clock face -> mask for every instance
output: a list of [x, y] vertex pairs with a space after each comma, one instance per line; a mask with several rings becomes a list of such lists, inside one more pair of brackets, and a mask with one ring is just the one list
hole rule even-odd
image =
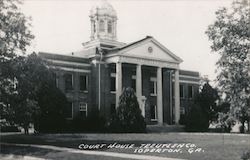
[[153, 48], [151, 47], [152, 46], [148, 47], [148, 52], [151, 53], [153, 52]]

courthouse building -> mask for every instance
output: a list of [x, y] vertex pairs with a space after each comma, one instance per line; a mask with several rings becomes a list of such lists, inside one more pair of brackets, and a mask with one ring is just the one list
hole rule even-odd
[[50, 63], [50, 67], [54, 68], [56, 77], [55, 82], [59, 89], [63, 91], [68, 99], [69, 103], [67, 111], [67, 119], [70, 120], [77, 116], [82, 116], [86, 117], [92, 111], [99, 110], [100, 114], [108, 119], [116, 110], [118, 106], [119, 96], [121, 95], [123, 88], [132, 87], [135, 91], [142, 113], [146, 120], [147, 124], [178, 124], [181, 115], [186, 114], [192, 105], [194, 97], [198, 92], [200, 78], [198, 72], [181, 70], [179, 66], [182, 60], [154, 38], [150, 36], [128, 44], [117, 41], [117, 14], [113, 7], [108, 2], [104, 1], [91, 9], [90, 15], [91, 27], [91, 34], [90, 41], [83, 43], [83, 47], [81, 51], [77, 52], [73, 52], [67, 55], [41, 52], [38, 54]]

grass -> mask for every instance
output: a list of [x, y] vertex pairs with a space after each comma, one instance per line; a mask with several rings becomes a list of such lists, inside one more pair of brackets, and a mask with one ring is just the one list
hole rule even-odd
[[[135, 147], [131, 149], [119, 149], [111, 148], [113, 149], [104, 148], [100, 150], [104, 151], [113, 152], [134, 153], [134, 150], [140, 146], [141, 144], [150, 143], [192, 143], [196, 145], [196, 149], [201, 147], [205, 152], [191, 153], [187, 152], [188, 148], [184, 148], [182, 153], [137, 153], [140, 154], [146, 154], [167, 157], [179, 158], [197, 160], [211, 160], [209, 159], [218, 160], [235, 160], [240, 159], [244, 152], [250, 151], [250, 135], [228, 134], [203, 134], [181, 133], [163, 133], [161, 134], [49, 134], [27, 135], [11, 135], [1, 136], [1, 142], [15, 143], [38, 144], [43, 144], [50, 145], [73, 148], [77, 149], [80, 144], [96, 144], [100, 143], [111, 144], [115, 143], [115, 142], [123, 144], [135, 144]], [[28, 148], [22, 150], [22, 154], [33, 154], [31, 153], [38, 154], [36, 150], [32, 150], [32, 148]], [[4, 153], [0, 152], [7, 155], [8, 151], [13, 154], [17, 154], [18, 153], [13, 153], [11, 149], [7, 149]], [[41, 151], [44, 155], [52, 152], [53, 151], [48, 151], [44, 150], [46, 151]], [[7, 146], [1, 146], [5, 148]]]

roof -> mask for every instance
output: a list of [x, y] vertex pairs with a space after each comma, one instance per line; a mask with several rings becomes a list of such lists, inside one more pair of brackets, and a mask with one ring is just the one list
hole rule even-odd
[[143, 43], [144, 41], [151, 40], [163, 50], [166, 52], [176, 60], [179, 62], [177, 63], [180, 63], [184, 61], [179, 57], [177, 56], [169, 50], [163, 45], [160, 43], [155, 39], [151, 36], [146, 36], [146, 37], [142, 39], [131, 43], [120, 47], [116, 47], [116, 48], [110, 50], [109, 52], [110, 54], [114, 54], [120, 51], [124, 50], [137, 44]]

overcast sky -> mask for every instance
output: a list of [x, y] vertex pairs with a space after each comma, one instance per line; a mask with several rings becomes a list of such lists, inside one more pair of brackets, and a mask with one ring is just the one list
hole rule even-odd
[[[109, 0], [108, 2], [113, 6], [117, 13], [118, 17], [117, 27], [118, 41], [129, 43], [143, 38], [148, 35], [152, 36], [175, 54], [185, 60], [181, 65], [181, 69], [198, 71], [202, 75], [207, 75], [211, 81], [216, 77], [215, 71], [216, 67], [215, 64], [219, 55], [210, 52], [210, 43], [205, 32], [208, 25], [213, 23], [215, 19], [215, 11], [222, 6], [230, 7], [232, 0], [147, 0]], [[35, 39], [31, 47], [31, 51], [41, 51], [62, 54], [80, 50], [82, 49], [81, 43], [90, 40], [90, 27], [89, 12], [92, 7], [98, 1], [76, 0], [25, 0], [23, 7], [25, 14], [32, 17], [32, 29]]]

